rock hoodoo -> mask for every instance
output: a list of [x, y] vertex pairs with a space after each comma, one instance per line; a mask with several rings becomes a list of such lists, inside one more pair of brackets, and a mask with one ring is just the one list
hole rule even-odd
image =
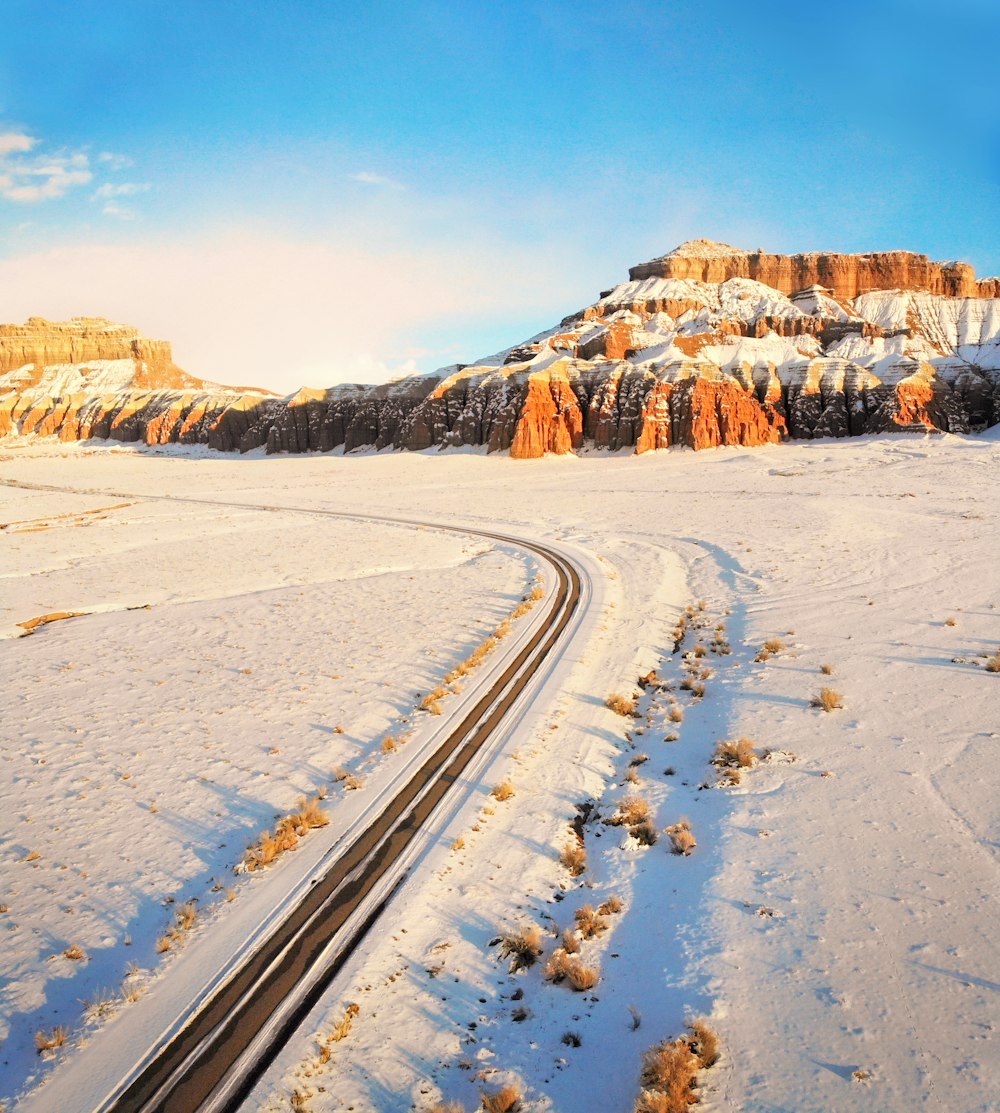
[[471, 446], [527, 457], [592, 449], [648, 451], [682, 444], [693, 448], [776, 443], [787, 438], [839, 437], [909, 429], [967, 432], [1000, 423], [1000, 279], [977, 280], [968, 263], [932, 263], [926, 256], [900, 251], [854, 255], [816, 252], [784, 256], [698, 240], [631, 270], [629, 279], [546, 332], [471, 365], [373, 387], [351, 385], [299, 392], [286, 398], [217, 386], [191, 377], [174, 365], [168, 343], [145, 339], [134, 329], [97, 318], [0, 326], [0, 435], [52, 435], [65, 440], [104, 438], [125, 442], [201, 444], [223, 451], [295, 452], [391, 448], [417, 450]]

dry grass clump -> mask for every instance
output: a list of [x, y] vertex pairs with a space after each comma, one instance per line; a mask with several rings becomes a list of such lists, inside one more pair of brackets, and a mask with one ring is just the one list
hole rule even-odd
[[678, 705], [675, 705], [671, 707], [667, 717], [672, 723], [679, 723], [683, 721], [684, 717], [684, 713], [683, 708]]
[[517, 1113], [521, 1108], [521, 1093], [516, 1085], [508, 1083], [499, 1090], [491, 1092], [483, 1090], [481, 1094], [482, 1105], [484, 1113]]
[[515, 790], [509, 779], [505, 779], [504, 781], [497, 785], [491, 790], [490, 795], [498, 801], [505, 801], [515, 795]]
[[624, 906], [622, 900], [617, 896], [611, 896], [598, 907], [598, 912], [604, 916], [617, 914], [621, 912]]
[[777, 655], [786, 648], [786, 644], [779, 638], [772, 638], [765, 642], [755, 658], [756, 662], [764, 662]]
[[607, 919], [594, 909], [592, 905], [586, 904], [577, 910], [574, 914], [577, 929], [584, 939], [590, 939], [606, 931], [609, 926]]
[[697, 844], [691, 829], [690, 820], [683, 818], [672, 825], [665, 828], [665, 833], [670, 837], [673, 854], [688, 856]]
[[35, 1035], [35, 1041], [36, 1049], [39, 1054], [59, 1048], [65, 1045], [69, 1035], [68, 1029], [62, 1026], [56, 1026], [47, 1033], [39, 1029]]
[[1000, 673], [1000, 649], [991, 657], [987, 658], [984, 666], [987, 671], [993, 673]]
[[719, 768], [749, 768], [756, 764], [759, 758], [753, 747], [752, 741], [744, 736], [736, 740], [722, 740], [718, 742], [711, 764]]
[[[819, 708], [826, 712], [829, 712], [835, 709], [842, 709], [844, 706], [842, 695], [834, 689], [827, 687], [822, 687], [820, 692], [812, 697], [810, 701], [811, 706]], [[997, 670], [1000, 671], [1000, 665]]]
[[634, 1106], [635, 1113], [685, 1113], [690, 1105], [698, 1103], [699, 1099], [694, 1089], [698, 1072], [713, 1065], [718, 1060], [718, 1041], [716, 1035], [703, 1020], [694, 1020], [688, 1027], [688, 1034], [671, 1041], [666, 1041], [646, 1051], [643, 1055], [641, 1078], [642, 1091]]
[[[239, 867], [243, 872], [253, 872], [270, 864], [282, 854], [295, 848], [299, 840], [307, 834], [309, 830], [327, 825], [330, 819], [321, 806], [321, 798], [317, 796], [312, 798], [302, 798], [298, 801], [297, 810], [279, 820], [273, 833], [266, 831], [261, 834], [257, 842], [250, 846], [244, 854]], [[358, 780], [340, 769], [336, 775], [338, 780], [346, 783], [348, 779]]]
[[829, 663], [822, 663], [820, 666], [820, 672], [824, 675], [832, 675], [834, 671], [834, 666]]
[[439, 702], [448, 692], [443, 688], [439, 686], [431, 692], [424, 695], [419, 704], [420, 709], [428, 712], [433, 715], [442, 715], [442, 710]]
[[658, 832], [651, 820], [645, 820], [629, 829], [629, 835], [641, 845], [646, 847], [654, 845], [658, 840]]
[[387, 735], [383, 740], [380, 748], [383, 753], [390, 753], [396, 751], [399, 746], [399, 741], [394, 735]]
[[943, 621], [946, 626], [952, 627], [956, 626], [957, 622], [954, 616], [949, 616]]
[[536, 924], [532, 924], [504, 933], [500, 938], [500, 952], [502, 957], [511, 959], [510, 972], [514, 973], [532, 966], [543, 952], [543, 939], [541, 930]]
[[170, 951], [176, 946], [183, 942], [184, 936], [194, 929], [197, 919], [197, 907], [194, 901], [188, 901], [177, 909], [175, 916], [175, 923], [165, 934], [157, 939], [156, 946], [156, 952], [163, 953]]
[[637, 702], [635, 697], [630, 697], [626, 696], [621, 693], [615, 692], [608, 696], [605, 702], [606, 707], [618, 714], [624, 717], [635, 717], [637, 710]]
[[599, 968], [595, 966], [589, 966], [569, 954], [560, 947], [552, 955], [546, 965], [545, 972], [546, 979], [558, 984], [565, 981], [578, 993], [592, 989], [600, 979]]
[[560, 862], [569, 872], [572, 877], [578, 877], [585, 871], [587, 862], [586, 848], [579, 841], [567, 842], [560, 853]]
[[360, 1013], [360, 1006], [355, 1003], [348, 1005], [344, 1015], [335, 1025], [328, 1038], [328, 1042], [339, 1042], [345, 1038], [350, 1033], [354, 1018]]
[[68, 959], [75, 961], [80, 961], [86, 958], [86, 952], [78, 945], [74, 944], [69, 947], [63, 952], [63, 956]]
[[333, 772], [334, 780], [340, 784], [348, 791], [361, 789], [364, 783], [363, 778], [351, 773], [342, 766], [336, 768]]
[[649, 819], [650, 809], [648, 802], [642, 797], [633, 795], [623, 798], [619, 803], [614, 813], [605, 820], [608, 825], [631, 827]]

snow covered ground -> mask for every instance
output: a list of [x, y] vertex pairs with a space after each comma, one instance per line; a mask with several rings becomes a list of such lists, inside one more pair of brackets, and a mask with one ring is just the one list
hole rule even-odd
[[[544, 717], [526, 722], [365, 946], [256, 1090], [247, 1108], [331, 1110], [427, 1110], [443, 1099], [475, 1110], [481, 1091], [516, 1082], [529, 1109], [582, 1113], [631, 1110], [643, 1048], [679, 1033], [687, 1017], [706, 1014], [722, 1038], [723, 1059], [705, 1078], [704, 1108], [779, 1111], [996, 1110], [1000, 1084], [998, 981], [1000, 813], [993, 770], [1000, 744], [1000, 677], [983, 666], [1000, 645], [1000, 572], [996, 559], [1000, 441], [995, 437], [907, 436], [741, 449], [518, 461], [438, 453], [245, 459], [8, 441], [0, 446], [2, 478], [110, 493], [71, 495], [0, 488], [3, 522], [40, 522], [3, 529], [4, 628], [51, 611], [97, 611], [0, 644], [10, 708], [4, 722], [2, 881], [9, 984], [0, 1001], [11, 1034], [0, 1051], [6, 1093], [23, 1086], [35, 1030], [63, 1022], [102, 979], [118, 985], [128, 958], [152, 968], [154, 939], [170, 920], [163, 898], [201, 898], [214, 935], [249, 897], [224, 902], [232, 862], [248, 839], [341, 763], [367, 761], [390, 726], [511, 607], [535, 572], [512, 553], [431, 531], [142, 498], [167, 495], [457, 521], [558, 539], [587, 551], [604, 574], [593, 631]], [[591, 992], [546, 982], [544, 967], [578, 908], [622, 900], [579, 956], [601, 972]], [[718, 741], [745, 736], [769, 756], [724, 789], [709, 761]], [[541, 926], [545, 953], [532, 968], [515, 974], [492, 941], [512, 926]], [[646, 847], [609, 820], [627, 795], [646, 800], [660, 839]], [[588, 869], [576, 879], [558, 862], [579, 805], [593, 805], [583, 827]], [[673, 855], [663, 828], [686, 816], [698, 844], [689, 856]], [[603, 702], [612, 692], [639, 693], [638, 718], [616, 716]], [[825, 713], [809, 703], [824, 685], [839, 691], [844, 707]], [[345, 1039], [328, 1039], [350, 1003], [360, 1006]], [[693, 611], [677, 654], [674, 628], [688, 605]], [[507, 776], [515, 795], [500, 802], [488, 791]], [[664, 683], [639, 690], [637, 678], [654, 667]], [[784, 643], [767, 661], [754, 661], [770, 638]], [[87, 959], [61, 957], [75, 942]]]

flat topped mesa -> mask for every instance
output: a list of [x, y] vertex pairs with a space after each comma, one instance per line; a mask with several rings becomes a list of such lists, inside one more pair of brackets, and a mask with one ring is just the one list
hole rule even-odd
[[950, 297], [1000, 297], [1000, 279], [990, 278], [977, 281], [973, 266], [962, 262], [932, 262], [926, 255], [904, 251], [893, 251], [852, 254], [829, 252], [811, 252], [792, 255], [772, 254], [759, 249], [750, 251], [709, 240], [700, 239], [685, 242], [667, 254], [631, 268], [629, 274], [632, 281], [649, 278], [682, 279], [719, 283], [734, 278], [750, 278], [789, 295], [816, 285], [829, 289], [836, 298], [851, 299], [871, 290], [896, 289], [915, 289]]

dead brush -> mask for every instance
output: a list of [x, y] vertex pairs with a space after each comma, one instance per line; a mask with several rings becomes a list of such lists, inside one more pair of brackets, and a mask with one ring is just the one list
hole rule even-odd
[[608, 920], [597, 911], [589, 903], [576, 910], [574, 914], [577, 930], [584, 939], [590, 939], [606, 931], [609, 926]]
[[634, 795], [623, 798], [618, 804], [614, 813], [605, 820], [607, 825], [632, 827], [648, 820], [650, 815], [650, 808], [648, 802], [642, 797]]
[[286, 817], [297, 834], [303, 834], [312, 829], [323, 827], [329, 824], [329, 815], [322, 809], [320, 796], [309, 798], [302, 797], [298, 800], [296, 811], [291, 813]]
[[624, 906], [622, 900], [617, 896], [611, 896], [598, 907], [598, 911], [601, 915], [605, 916], [618, 914], [622, 911]]
[[[819, 692], [811, 698], [810, 705], [826, 712], [830, 712], [836, 709], [842, 709], [844, 704], [842, 695], [834, 689], [827, 687], [822, 687]], [[1000, 664], [999, 662], [997, 671], [1000, 671]]]
[[1000, 673], [1000, 649], [992, 656], [987, 658], [984, 665], [985, 671], [992, 673]]
[[718, 1059], [718, 1037], [705, 1021], [699, 1019], [688, 1024], [688, 1034], [655, 1046], [643, 1053], [641, 1077], [642, 1092], [634, 1105], [635, 1113], [686, 1113], [690, 1105], [698, 1103], [699, 1099], [694, 1089], [699, 1071], [713, 1065]]
[[535, 923], [503, 933], [500, 938], [500, 951], [501, 957], [510, 959], [510, 972], [514, 973], [531, 967], [541, 955], [543, 950], [543, 939], [541, 930]]
[[717, 743], [711, 764], [719, 769], [732, 768], [750, 768], [758, 762], [758, 756], [751, 740], [744, 736], [736, 740], [722, 740]]
[[511, 798], [515, 795], [515, 790], [509, 779], [506, 779], [491, 790], [490, 795], [495, 799], [499, 801], [505, 801]]
[[786, 648], [786, 644], [779, 638], [772, 638], [764, 643], [754, 660], [757, 662], [764, 662], [779, 654]]
[[399, 749], [399, 741], [394, 735], [387, 735], [382, 740], [380, 748], [382, 753], [386, 754], [394, 752]]
[[342, 785], [345, 790], [349, 791], [361, 789], [364, 783], [363, 778], [351, 773], [342, 766], [336, 768], [333, 772], [334, 780], [338, 783]]
[[481, 1098], [483, 1113], [517, 1113], [522, 1107], [522, 1097], [520, 1089], [516, 1085], [508, 1083], [498, 1090], [490, 1092], [485, 1090], [481, 1091]]
[[624, 717], [635, 717], [637, 713], [637, 701], [634, 696], [630, 697], [618, 692], [615, 692], [608, 696], [604, 705], [617, 714]]
[[633, 839], [641, 846], [649, 847], [655, 845], [659, 837], [657, 829], [651, 820], [645, 820], [640, 823], [635, 825], [629, 829], [629, 835]]
[[360, 1007], [357, 1003], [352, 1003], [347, 1006], [344, 1016], [334, 1026], [328, 1038], [328, 1042], [339, 1042], [347, 1037], [350, 1031], [355, 1017], [360, 1013]]
[[665, 833], [670, 837], [673, 854], [688, 856], [697, 845], [696, 840], [691, 829], [690, 820], [683, 818], [665, 828]]
[[577, 877], [585, 872], [587, 861], [586, 848], [578, 840], [566, 844], [560, 853], [560, 862], [568, 871], [572, 877]]
[[566, 981], [576, 992], [582, 992], [593, 988], [599, 980], [599, 969], [595, 966], [588, 966], [578, 959], [570, 955], [560, 947], [553, 953], [545, 967], [545, 978], [557, 984]]
[[65, 1045], [69, 1035], [68, 1029], [62, 1026], [56, 1026], [48, 1032], [39, 1029], [35, 1035], [35, 1044], [38, 1054], [54, 1050]]

